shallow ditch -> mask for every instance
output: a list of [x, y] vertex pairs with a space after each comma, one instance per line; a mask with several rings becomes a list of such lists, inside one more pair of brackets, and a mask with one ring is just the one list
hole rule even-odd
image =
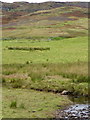
[[82, 96], [74, 97], [76, 96], [68, 96], [68, 97], [73, 103], [73, 104], [67, 107], [62, 110], [58, 109], [56, 113], [56, 118], [59, 118], [67, 120], [90, 120], [90, 102], [89, 104], [90, 98]]

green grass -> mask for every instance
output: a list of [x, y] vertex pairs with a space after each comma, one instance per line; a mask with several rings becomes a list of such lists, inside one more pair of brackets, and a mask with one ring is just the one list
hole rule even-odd
[[[57, 95], [52, 93], [43, 92], [39, 92], [31, 90], [19, 89], [11, 89], [3, 88], [3, 102], [2, 104], [3, 108], [2, 112], [3, 118], [50, 118], [54, 117], [55, 111], [55, 110], [59, 108], [63, 108], [64, 106], [69, 104], [71, 103], [70, 100], [69, 101], [67, 97], [62, 97], [61, 95]], [[14, 101], [14, 105], [15, 107], [10, 107], [10, 106], [13, 101]], [[17, 107], [16, 108], [16, 103], [17, 103]], [[58, 107], [58, 106], [62, 106], [63, 107]], [[23, 107], [24, 104], [24, 109]]]
[[[23, 40], [22, 42], [19, 42], [19, 40], [15, 41], [3, 41], [3, 54], [2, 58], [3, 60], [3, 64], [13, 64], [15, 63], [24, 64], [28, 61], [31, 61], [33, 63], [67, 63], [74, 62], [72, 63], [79, 61], [88, 61], [88, 38], [86, 37], [79, 37], [75, 38], [71, 38], [59, 40], [53, 41], [47, 42], [49, 41], [44, 41], [38, 42], [40, 41], [34, 42], [33, 43], [28, 41]], [[23, 51], [13, 50], [8, 50], [7, 47], [12, 47], [10, 46], [17, 47], [21, 47], [19, 46], [23, 47], [27, 46], [28, 47], [48, 47], [51, 49], [48, 51], [32, 51], [32, 52], [21, 50]], [[47, 60], [48, 58], [48, 62]]]
[[[4, 98], [3, 105], [3, 116], [6, 118], [10, 117], [13, 118], [22, 118], [43, 118], [41, 117], [47, 118], [55, 116], [53, 115], [54, 111], [58, 109], [57, 105], [61, 105], [61, 106], [65, 105], [69, 102], [68, 98], [56, 95], [51, 92], [61, 93], [64, 89], [70, 92], [75, 95], [88, 95], [88, 64], [87, 65], [88, 57], [88, 37], [80, 37], [64, 39], [58, 40], [58, 37], [54, 37], [55, 40], [50, 40], [50, 41], [44, 38], [42, 42], [42, 39], [38, 40], [28, 40], [24, 39], [10, 40], [3, 41], [3, 57], [2, 55], [3, 61], [2, 80], [4, 89], [3, 90], [3, 100]], [[23, 48], [27, 46], [28, 47], [48, 47], [51, 49], [48, 51], [37, 51], [15, 50], [9, 50], [6, 48], [14, 46], [15, 47], [21, 47]], [[10, 105], [16, 100], [17, 104], [16, 108], [11, 108]], [[8, 88], [15, 88], [9, 90]], [[34, 91], [30, 90], [32, 89], [36, 90]], [[39, 92], [39, 91], [43, 91], [44, 92]]]

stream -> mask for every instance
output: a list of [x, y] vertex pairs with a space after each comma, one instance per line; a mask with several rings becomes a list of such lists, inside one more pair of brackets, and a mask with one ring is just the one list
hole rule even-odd
[[64, 119], [67, 120], [90, 120], [90, 102], [89, 104], [90, 99], [88, 97], [78, 96], [79, 97], [72, 96], [68, 96], [68, 97], [73, 103], [73, 104], [69, 106], [62, 110], [58, 109], [56, 113], [56, 118], [60, 118], [64, 120]]

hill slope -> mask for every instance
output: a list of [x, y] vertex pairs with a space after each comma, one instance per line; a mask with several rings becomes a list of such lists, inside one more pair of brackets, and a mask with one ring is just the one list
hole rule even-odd
[[47, 10], [59, 7], [63, 7], [67, 6], [66, 7], [70, 6], [70, 7], [74, 6], [75, 7], [88, 8], [88, 3], [86, 2], [75, 2], [77, 3], [73, 2], [72, 3], [68, 2], [51, 2], [37, 3], [20, 2], [8, 3], [4, 3], [3, 1], [2, 6], [2, 11], [4, 16], [3, 17], [3, 24], [5, 21], [5, 23], [13, 19], [15, 19], [19, 17], [27, 14], [30, 13], [41, 10]]
[[[18, 2], [14, 2], [16, 3], [3, 3], [2, 8], [3, 6], [3, 22], [2, 20], [3, 26], [3, 39], [23, 39], [21, 38], [28, 39], [38, 39], [40, 40], [42, 38], [48, 39], [46, 38], [51, 39], [51, 37], [65, 37], [63, 38], [72, 37], [81, 36], [85, 36], [89, 34], [87, 33], [88, 27], [88, 11], [87, 4], [89, 3], [84, 3], [80, 2], [76, 3], [62, 2], [54, 2], [36, 3]], [[60, 38], [56, 38], [54, 39], [58, 39]]]

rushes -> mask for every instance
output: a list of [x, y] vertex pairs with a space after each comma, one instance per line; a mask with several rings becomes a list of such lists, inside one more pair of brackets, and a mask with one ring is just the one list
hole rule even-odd
[[17, 88], [31, 88], [37, 90], [49, 91], [56, 92], [62, 92], [64, 90], [68, 90], [69, 92], [73, 92], [73, 94], [79, 94], [86, 95], [87, 93], [88, 84], [89, 80], [88, 75], [87, 63], [83, 62], [79, 63], [78, 62], [76, 63], [72, 63], [64, 64], [60, 63], [56, 64], [35, 64], [31, 63], [29, 64], [19, 65], [13, 66], [11, 65], [7, 67], [7, 65], [4, 65], [3, 67], [3, 71], [6, 71], [6, 69], [9, 73], [9, 70], [12, 71], [17, 69], [18, 74], [12, 74], [12, 73], [8, 75], [4, 72], [3, 73], [3, 85], [12, 86], [10, 87]]

